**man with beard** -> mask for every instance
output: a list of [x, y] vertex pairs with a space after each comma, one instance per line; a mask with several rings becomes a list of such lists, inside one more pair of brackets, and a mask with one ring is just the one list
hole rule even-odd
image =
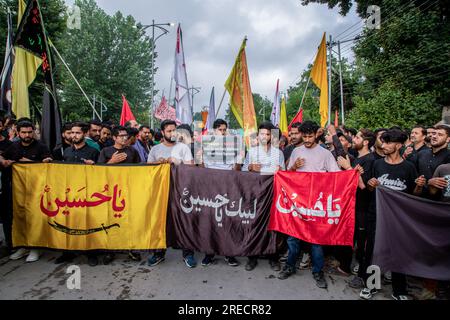
[[[161, 132], [163, 136], [163, 142], [153, 147], [150, 151], [147, 162], [151, 164], [163, 164], [165, 163], [178, 164], [182, 163], [190, 165], [194, 165], [192, 154], [190, 148], [184, 143], [177, 142], [176, 122], [172, 120], [164, 120], [161, 124]], [[166, 250], [155, 250], [152, 256], [148, 260], [148, 265], [154, 267], [165, 260], [165, 254]], [[192, 251], [190, 250], [183, 249], [183, 260], [188, 267], [192, 268], [196, 266], [196, 262]]]
[[[280, 135], [279, 129], [278, 129], [270, 122], [263, 122], [258, 127], [258, 138], [259, 142], [258, 146], [251, 148], [247, 154], [243, 167], [243, 171], [257, 172], [256, 173], [273, 175], [279, 170], [285, 170], [285, 164], [283, 152], [276, 146], [272, 145], [272, 141]], [[269, 256], [269, 264], [272, 270], [276, 271], [280, 271], [279, 254], [274, 254]], [[258, 256], [249, 256], [244, 270], [251, 271], [256, 267]]]
[[[382, 134], [381, 139], [382, 143], [381, 147], [385, 155], [385, 159], [380, 159], [374, 162], [372, 171], [371, 178], [367, 183], [369, 191], [373, 192], [369, 207], [366, 224], [367, 232], [367, 240], [366, 253], [363, 265], [359, 267], [364, 271], [371, 265], [373, 251], [374, 247], [376, 227], [376, 202], [374, 190], [380, 185], [395, 190], [411, 194], [419, 194], [422, 188], [425, 184], [425, 178], [422, 176], [418, 177], [415, 166], [410, 162], [403, 159], [400, 155], [400, 150], [407, 139], [407, 134], [402, 131], [395, 129], [391, 129]], [[406, 276], [403, 274], [392, 272], [392, 284], [393, 292], [392, 297], [396, 300], [409, 300], [406, 288]], [[364, 288], [360, 293], [360, 297], [364, 299], [370, 299], [374, 294], [378, 292], [377, 289]], [[367, 274], [364, 274], [364, 280], [367, 281]]]
[[[7, 183], [4, 188], [8, 195], [5, 200], [6, 203], [3, 203], [1, 212], [4, 212], [3, 222], [4, 231], [6, 240], [9, 245], [12, 245], [12, 228], [12, 210], [11, 206], [12, 202], [12, 174], [11, 165], [15, 162], [42, 162], [47, 163], [52, 161], [51, 154], [47, 146], [41, 143], [33, 138], [35, 127], [31, 122], [23, 121], [17, 124], [18, 135], [20, 140], [15, 142], [9, 147], [4, 152], [0, 157], [0, 162], [3, 167], [9, 169], [5, 171]], [[25, 248], [21, 248], [11, 255], [9, 259], [16, 260], [20, 259], [29, 253], [26, 262], [34, 262], [39, 260], [40, 252], [37, 250], [33, 249], [29, 251]]]
[[366, 187], [372, 171], [372, 166], [374, 161], [374, 157], [370, 150], [374, 144], [376, 139], [374, 133], [366, 129], [361, 129], [353, 139], [353, 149], [358, 152], [358, 156], [351, 165], [347, 158], [344, 160], [341, 156], [338, 160], [339, 165], [345, 170], [359, 165], [363, 168], [364, 172], [361, 176], [356, 195], [355, 216], [355, 228], [356, 256], [357, 264], [352, 271], [356, 276], [348, 283], [350, 287], [359, 289], [363, 288], [364, 284], [362, 277], [365, 271], [359, 267], [362, 263], [365, 252], [366, 234], [366, 229], [365, 224], [370, 198], [370, 194]]
[[374, 132], [376, 138], [374, 146], [374, 149], [372, 153], [374, 157], [374, 160], [378, 160], [384, 158], [385, 156], [381, 147], [382, 144], [381, 137], [382, 134], [388, 130], [384, 128], [378, 128], [380, 129], [376, 129]]
[[411, 143], [410, 145], [406, 147], [405, 151], [402, 156], [403, 156], [403, 158], [407, 160], [416, 161], [415, 157], [416, 157], [418, 153], [428, 148], [425, 143], [425, 139], [427, 135], [427, 130], [422, 126], [416, 126], [411, 130], [410, 139]]
[[100, 121], [96, 120], [91, 120], [89, 123], [89, 129], [87, 134], [86, 135], [86, 140], [87, 145], [94, 148], [100, 152], [100, 147], [98, 143], [96, 142], [98, 142], [100, 138], [100, 134], [102, 127], [102, 125]]
[[[426, 149], [417, 154], [416, 166], [418, 171], [419, 175], [424, 175], [426, 180], [428, 181], [428, 186], [436, 187], [439, 185], [435, 185], [435, 180], [432, 179], [436, 168], [442, 164], [450, 163], [450, 150], [448, 150], [448, 146], [450, 142], [450, 127], [443, 125], [439, 125], [435, 127], [430, 141], [431, 149]], [[428, 191], [428, 187], [425, 187], [423, 191], [422, 195], [429, 197], [431, 197]]]
[[145, 125], [142, 125], [139, 129], [139, 131], [136, 143], [132, 147], [135, 148], [139, 155], [142, 163], [148, 162], [147, 161], [149, 152], [150, 152], [149, 140], [150, 138], [150, 127]]
[[428, 127], [427, 130], [425, 141], [426, 146], [430, 148], [431, 148], [431, 139], [433, 134], [435, 130], [434, 127]]
[[[71, 136], [72, 146], [68, 147], [64, 152], [64, 162], [69, 163], [78, 163], [92, 165], [96, 163], [98, 159], [99, 153], [97, 150], [87, 145], [85, 141], [85, 136], [87, 133], [89, 128], [87, 124], [78, 122], [73, 124], [71, 130]], [[69, 262], [73, 261], [76, 256], [75, 252], [69, 251], [64, 251], [60, 257], [55, 260], [55, 264], [60, 264], [65, 262]], [[91, 252], [87, 254], [88, 258], [88, 264], [91, 266], [96, 266], [98, 263], [97, 252]]]
[[[306, 121], [301, 124], [300, 130], [303, 138], [303, 145], [293, 151], [288, 166], [288, 170], [302, 172], [338, 172], [340, 169], [330, 151], [323, 148], [317, 144], [317, 138], [319, 127], [316, 123], [310, 121]], [[294, 237], [288, 237], [287, 241], [288, 245], [288, 258], [285, 266], [278, 276], [279, 279], [283, 280], [288, 278], [296, 272], [296, 261], [300, 251], [301, 244], [300, 240]], [[316, 281], [316, 285], [320, 288], [327, 289], [327, 283], [323, 273], [324, 259], [323, 247], [317, 244], [312, 244], [311, 247], [312, 250], [313, 276]]]
[[59, 147], [53, 150], [52, 153], [53, 159], [58, 161], [62, 161], [64, 157], [64, 150], [71, 146], [71, 134], [72, 124], [68, 123], [67, 123], [62, 127], [61, 131], [62, 141], [62, 145]]
[[295, 148], [300, 147], [303, 141], [299, 129], [301, 125], [301, 123], [299, 122], [295, 122], [297, 123], [292, 124], [290, 131], [289, 130], [290, 143], [283, 151], [284, 158], [285, 160], [285, 164], [287, 165], [291, 155]]
[[[140, 160], [138, 152], [128, 144], [129, 134], [126, 128], [121, 126], [118, 126], [113, 129], [112, 133], [114, 141], [114, 145], [110, 147], [107, 147], [101, 150], [98, 160], [98, 164], [106, 164], [113, 165], [127, 163], [140, 163]], [[115, 256], [113, 252], [108, 252], [103, 258], [103, 262], [106, 266], [113, 261]], [[138, 252], [130, 251], [128, 253], [130, 259], [137, 261], [141, 260], [140, 254]]]
[[97, 143], [99, 144], [100, 148], [100, 149], [104, 149], [105, 147], [109, 147], [115, 144], [114, 143], [114, 142], [111, 136], [112, 136], [111, 132], [112, 130], [110, 126], [106, 124], [102, 124], [102, 128], [100, 132], [100, 138]]

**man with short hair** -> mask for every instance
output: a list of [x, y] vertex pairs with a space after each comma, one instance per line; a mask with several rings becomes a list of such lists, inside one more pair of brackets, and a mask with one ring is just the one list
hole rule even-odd
[[[126, 128], [121, 126], [113, 128], [112, 133], [114, 141], [114, 145], [110, 147], [107, 147], [101, 150], [98, 161], [98, 164], [108, 164], [113, 165], [127, 163], [139, 163], [140, 159], [139, 155], [136, 150], [128, 145], [129, 134]], [[104, 256], [103, 261], [104, 264], [107, 265], [113, 261], [115, 256], [111, 251]], [[135, 261], [140, 261], [141, 259], [139, 252], [129, 251], [128, 253], [130, 258]]]
[[148, 155], [150, 151], [149, 140], [151, 132], [150, 127], [145, 125], [143, 125], [139, 128], [139, 132], [136, 143], [132, 146], [135, 148], [139, 155], [142, 163], [146, 163], [148, 158]]
[[135, 120], [130, 120], [125, 123], [125, 128], [130, 128], [139, 129], [140, 127], [139, 123]]
[[[85, 136], [88, 130], [88, 126], [86, 124], [79, 122], [75, 122], [71, 127], [71, 136], [72, 146], [68, 147], [64, 152], [64, 162], [69, 163], [78, 163], [92, 165], [96, 163], [98, 159], [99, 153], [97, 150], [87, 145], [85, 141]], [[60, 257], [55, 260], [55, 264], [59, 264], [67, 262], [71, 262], [76, 256], [75, 252], [71, 251], [64, 251]], [[97, 253], [93, 251], [87, 254], [88, 260], [88, 264], [91, 266], [96, 266], [98, 263]]]
[[290, 143], [283, 151], [283, 155], [285, 160], [285, 164], [287, 164], [294, 149], [300, 146], [302, 146], [301, 145], [303, 141], [299, 129], [301, 125], [300, 121], [295, 123], [293, 124], [292, 125], [289, 132], [290, 142]]
[[96, 149], [100, 152], [100, 147], [98, 143], [96, 142], [98, 142], [100, 138], [100, 134], [102, 127], [102, 125], [100, 121], [96, 120], [90, 120], [88, 124], [89, 127], [88, 132], [85, 137], [87, 145]]
[[[273, 175], [279, 170], [285, 170], [285, 164], [283, 152], [276, 146], [272, 145], [273, 138], [278, 138], [280, 134], [279, 130], [270, 122], [263, 122], [258, 127], [258, 138], [259, 142], [258, 146], [250, 148], [249, 152], [248, 152], [244, 163], [243, 170], [263, 174], [268, 174]], [[269, 263], [272, 270], [276, 271], [280, 271], [279, 254], [273, 254], [269, 256]], [[258, 256], [249, 256], [245, 268], [248, 272], [256, 268]]]
[[[203, 156], [203, 166], [206, 168], [221, 170], [235, 170], [240, 171], [240, 164], [236, 163], [232, 164], [233, 163], [225, 163], [225, 161], [219, 162], [212, 162], [209, 158]], [[214, 135], [216, 136], [225, 137], [227, 134], [228, 125], [226, 121], [222, 119], [216, 119], [213, 124]], [[206, 254], [202, 262], [202, 266], [208, 266], [214, 262], [214, 254]], [[235, 257], [227, 256], [226, 255], [225, 260], [229, 265], [234, 267], [239, 265], [239, 261]]]
[[54, 149], [52, 152], [53, 159], [58, 161], [62, 161], [64, 157], [64, 150], [69, 147], [71, 146], [71, 133], [72, 125], [71, 123], [67, 123], [61, 128], [62, 144], [60, 147]]
[[416, 157], [419, 152], [428, 148], [425, 143], [425, 139], [427, 135], [427, 131], [425, 127], [417, 125], [413, 127], [410, 134], [410, 138], [411, 144], [407, 146], [402, 156], [403, 158], [407, 160], [416, 161], [415, 157]]
[[448, 148], [450, 141], [450, 127], [445, 125], [439, 125], [434, 127], [430, 143], [431, 148], [425, 149], [417, 154], [416, 161], [416, 165], [419, 175], [424, 175], [426, 180], [429, 181], [423, 191], [423, 195], [430, 197], [428, 190], [428, 186], [435, 187], [439, 186], [435, 184], [436, 180], [433, 177], [436, 168], [442, 164], [450, 163], [450, 151]]
[[99, 144], [100, 148], [100, 149], [104, 149], [105, 147], [109, 147], [113, 145], [114, 145], [114, 139], [113, 141], [111, 132], [112, 130], [110, 126], [106, 124], [102, 124], [102, 128], [100, 132], [100, 137], [97, 143]]
[[435, 128], [433, 127], [429, 127], [425, 130], [427, 130], [425, 141], [426, 146], [430, 148], [431, 148], [431, 139], [435, 130]]
[[[366, 253], [363, 265], [359, 267], [365, 272], [371, 264], [375, 239], [376, 225], [376, 199], [374, 191], [379, 185], [402, 192], [418, 195], [425, 184], [425, 178], [422, 176], [418, 177], [415, 166], [410, 162], [403, 159], [400, 155], [400, 150], [407, 139], [407, 134], [401, 130], [395, 129], [390, 129], [382, 134], [380, 138], [382, 142], [381, 147], [386, 157], [374, 162], [371, 177], [367, 184], [369, 191], [373, 191], [369, 207], [366, 224], [367, 230], [367, 238]], [[408, 300], [406, 288], [406, 276], [403, 274], [392, 272], [392, 281], [393, 293], [392, 297], [396, 300]], [[360, 297], [364, 299], [370, 299], [374, 294], [378, 292], [377, 289], [370, 289], [366, 287], [360, 293]], [[364, 272], [364, 281], [367, 281], [368, 277]]]
[[[310, 121], [306, 121], [301, 124], [300, 130], [303, 138], [303, 145], [293, 151], [288, 166], [288, 170], [300, 172], [338, 172], [340, 169], [330, 151], [323, 148], [317, 144], [317, 137], [319, 126], [315, 123]], [[286, 279], [296, 272], [296, 261], [300, 251], [300, 240], [294, 237], [288, 237], [287, 241], [288, 245], [288, 258], [285, 266], [278, 276], [279, 279]], [[316, 281], [316, 285], [320, 288], [327, 289], [327, 283], [323, 272], [324, 260], [323, 247], [317, 244], [312, 244], [311, 247], [312, 248], [313, 276]]]
[[[12, 174], [11, 165], [16, 162], [42, 162], [47, 163], [52, 161], [51, 153], [46, 145], [34, 139], [34, 134], [35, 126], [30, 122], [26, 121], [22, 121], [17, 124], [18, 135], [20, 140], [13, 143], [4, 151], [0, 157], [0, 162], [3, 167], [8, 168], [7, 172], [8, 178], [8, 183], [4, 188], [10, 188], [12, 194], [11, 184], [12, 180]], [[21, 248], [9, 257], [12, 260], [17, 260], [25, 256], [29, 252], [26, 262], [34, 262], [39, 260], [40, 253], [39, 250], [33, 249], [28, 251], [27, 249]], [[11, 232], [12, 222], [12, 211], [6, 213], [6, 219], [4, 222], [5, 238], [11, 243], [12, 236]], [[12, 202], [12, 198], [6, 200]]]
[[386, 156], [385, 155], [381, 146], [382, 145], [381, 136], [382, 134], [388, 130], [389, 129], [383, 128], [379, 128], [374, 131], [374, 133], [376, 138], [374, 146], [373, 145], [374, 149], [372, 153], [374, 157], [374, 160], [378, 160], [383, 158]]
[[[164, 120], [161, 124], [161, 132], [163, 136], [163, 142], [155, 146], [150, 150], [147, 162], [151, 164], [162, 164], [167, 163], [178, 164], [183, 163], [189, 165], [194, 165], [193, 156], [189, 147], [183, 143], [177, 142], [177, 136], [176, 129], [177, 125], [175, 121], [171, 120]], [[165, 254], [166, 250], [155, 250], [152, 256], [148, 260], [148, 265], [154, 267], [165, 260]], [[188, 267], [193, 268], [197, 265], [192, 251], [190, 250], [183, 249], [183, 260]]]

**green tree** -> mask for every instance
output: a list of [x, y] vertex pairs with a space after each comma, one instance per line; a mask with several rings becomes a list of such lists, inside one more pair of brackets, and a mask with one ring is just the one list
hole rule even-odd
[[[151, 69], [153, 65], [151, 58], [152, 42], [132, 16], [123, 16], [119, 11], [111, 17], [96, 5], [95, 0], [78, 0], [74, 3], [81, 8], [81, 29], [67, 29], [62, 42], [61, 53], [83, 88], [89, 96], [95, 95], [105, 103], [108, 109], [103, 118], [119, 122], [122, 104], [121, 95], [124, 94], [129, 102], [133, 112], [140, 123], [148, 122], [148, 111], [151, 100]], [[87, 120], [92, 117], [92, 109], [66, 70], [60, 68], [63, 80], [63, 86], [61, 94], [61, 107], [64, 119], [70, 120], [83, 119]]]
[[[258, 125], [265, 121], [270, 121], [270, 116], [272, 109], [273, 102], [266, 97], [262, 97], [259, 93], [252, 93], [253, 98], [255, 111]], [[230, 128], [239, 129], [240, 127], [234, 115], [231, 111], [231, 108], [227, 104], [227, 109], [225, 119], [228, 123]]]

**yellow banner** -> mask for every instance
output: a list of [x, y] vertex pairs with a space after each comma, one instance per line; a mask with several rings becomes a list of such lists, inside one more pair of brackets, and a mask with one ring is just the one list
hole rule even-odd
[[325, 127], [328, 120], [329, 105], [328, 96], [329, 92], [328, 91], [327, 59], [326, 33], [324, 33], [313, 67], [311, 71], [311, 78], [312, 80], [320, 90], [320, 106], [319, 110], [321, 118], [321, 127]]
[[14, 164], [13, 169], [13, 247], [39, 247], [59, 249], [78, 250], [104, 249], [108, 250], [155, 249], [166, 248], [166, 219], [170, 182], [170, 165], [150, 166], [100, 166], [57, 164]]

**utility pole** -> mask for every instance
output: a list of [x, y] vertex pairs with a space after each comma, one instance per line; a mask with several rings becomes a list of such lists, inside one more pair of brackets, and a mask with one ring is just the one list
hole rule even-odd
[[96, 109], [96, 98], [94, 93], [93, 98], [93, 113], [92, 120], [95, 120], [95, 115], [96, 111], [95, 107]]
[[340, 95], [341, 95], [340, 99], [341, 103], [341, 122], [343, 126], [345, 122], [344, 113], [344, 105], [343, 90], [342, 71], [341, 49], [340, 45], [340, 41], [338, 41], [338, 50], [339, 68], [340, 87]]
[[150, 126], [151, 129], [153, 129], [154, 122], [153, 117], [154, 97], [154, 60], [155, 40], [155, 31], [154, 29], [155, 21], [153, 18], [152, 23], [152, 41], [151, 62], [151, 104], [149, 112]]

